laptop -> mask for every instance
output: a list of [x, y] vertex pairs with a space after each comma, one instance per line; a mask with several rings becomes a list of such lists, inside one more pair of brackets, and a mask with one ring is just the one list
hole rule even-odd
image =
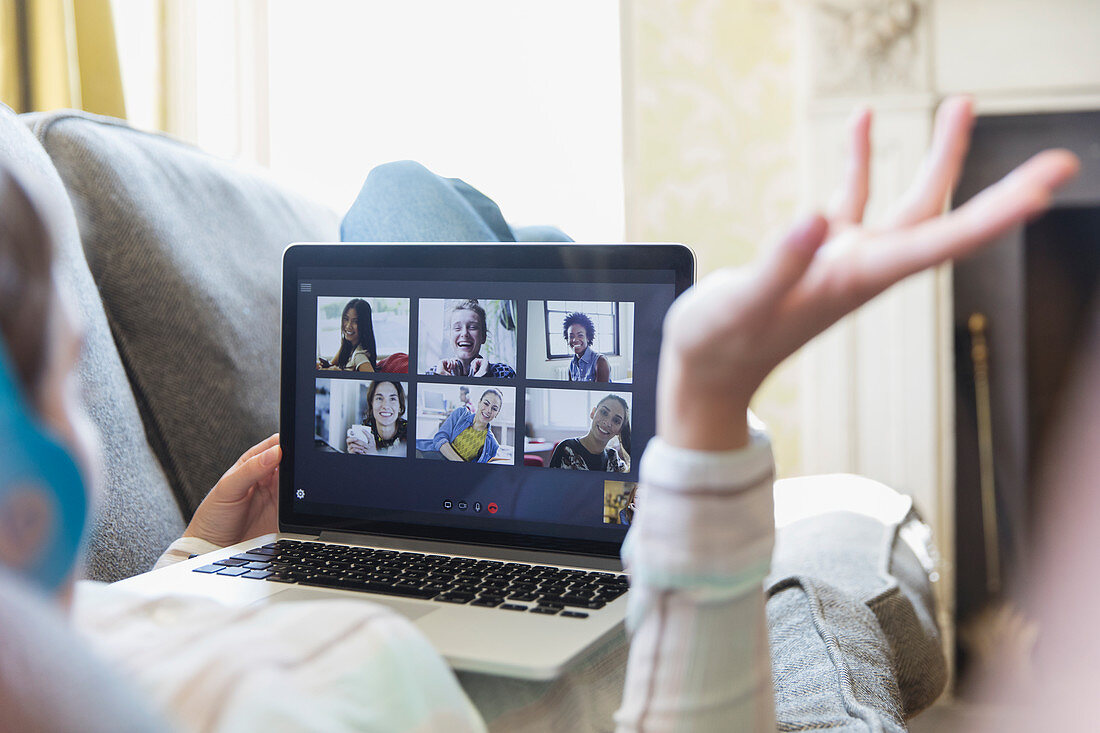
[[629, 586], [618, 555], [629, 524], [641, 453], [655, 433], [657, 366], [663, 318], [675, 298], [693, 283], [695, 263], [690, 249], [676, 244], [302, 244], [288, 246], [283, 257], [282, 302], [279, 532], [120, 582], [138, 593], [202, 594], [235, 605], [356, 597], [389, 606], [412, 620], [456, 670], [542, 680], [558, 676], [577, 656], [619, 630], [625, 615]]

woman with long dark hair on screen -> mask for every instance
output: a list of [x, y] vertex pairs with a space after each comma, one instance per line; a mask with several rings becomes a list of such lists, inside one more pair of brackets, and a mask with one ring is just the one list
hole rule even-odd
[[[629, 407], [625, 399], [615, 394], [607, 394], [590, 413], [591, 423], [590, 430], [586, 435], [561, 441], [555, 449], [548, 467], [625, 473], [630, 470], [630, 428]], [[618, 447], [609, 447], [609, 443], [617, 436], [619, 441]]]
[[331, 361], [322, 358], [318, 360], [320, 368], [365, 372], [377, 372], [376, 349], [371, 306], [365, 299], [355, 298], [346, 303], [341, 316], [341, 341], [339, 350]]

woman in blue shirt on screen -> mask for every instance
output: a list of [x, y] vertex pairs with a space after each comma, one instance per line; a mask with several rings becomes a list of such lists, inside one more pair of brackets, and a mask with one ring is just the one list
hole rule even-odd
[[563, 321], [563, 335], [575, 355], [569, 366], [569, 381], [610, 382], [610, 366], [606, 357], [590, 348], [596, 337], [594, 323], [586, 313], [574, 312], [567, 315]]
[[499, 413], [503, 403], [503, 395], [499, 390], [491, 388], [484, 391], [473, 413], [465, 406], [461, 406], [452, 411], [440, 426], [434, 437], [417, 441], [417, 449], [422, 452], [437, 452], [445, 459], [453, 461], [487, 463], [497, 455], [499, 445], [489, 428], [492, 421]]

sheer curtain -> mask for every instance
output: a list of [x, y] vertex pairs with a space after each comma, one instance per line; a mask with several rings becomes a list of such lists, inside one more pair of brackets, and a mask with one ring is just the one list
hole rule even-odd
[[341, 211], [352, 202], [369, 168], [388, 160], [416, 159], [442, 175], [463, 178], [497, 200], [512, 224], [554, 223], [581, 241], [621, 241], [624, 233], [622, 113], [619, 3], [612, 0], [502, 0], [378, 2], [327, 0], [308, 4], [289, 0], [116, 0], [123, 74], [134, 124], [169, 131], [213, 153], [263, 166], [276, 179]]

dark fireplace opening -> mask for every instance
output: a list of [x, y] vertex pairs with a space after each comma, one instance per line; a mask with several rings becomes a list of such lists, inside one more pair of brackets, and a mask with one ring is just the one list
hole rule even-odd
[[[1093, 305], [1097, 282], [1100, 277], [1100, 209], [1092, 207], [1056, 208], [1025, 229], [1026, 328], [1028, 431], [1028, 484], [1034, 488], [1035, 472], [1047, 447], [1046, 440], [1051, 427], [1058, 421], [1070, 368], [1075, 362]], [[1029, 493], [1027, 505], [1030, 517], [1034, 515], [1036, 497]]]
[[995, 245], [954, 267], [955, 381], [956, 428], [955, 543], [954, 557], [958, 672], [961, 679], [975, 662], [989, 661], [974, 640], [976, 628], [992, 626], [988, 611], [1026, 599], [1026, 589], [1013, 582], [1024, 563], [1033, 556], [1032, 524], [1043, 499], [1032, 490], [1050, 428], [1057, 422], [1066, 384], [1094, 307], [1100, 307], [1096, 291], [1100, 275], [1100, 111], [980, 117], [974, 128], [971, 149], [952, 205], [957, 207], [1041, 149], [1057, 147], [1072, 149], [1083, 161], [1081, 176], [1056, 195], [1052, 210], [1027, 226], [1006, 234]]

